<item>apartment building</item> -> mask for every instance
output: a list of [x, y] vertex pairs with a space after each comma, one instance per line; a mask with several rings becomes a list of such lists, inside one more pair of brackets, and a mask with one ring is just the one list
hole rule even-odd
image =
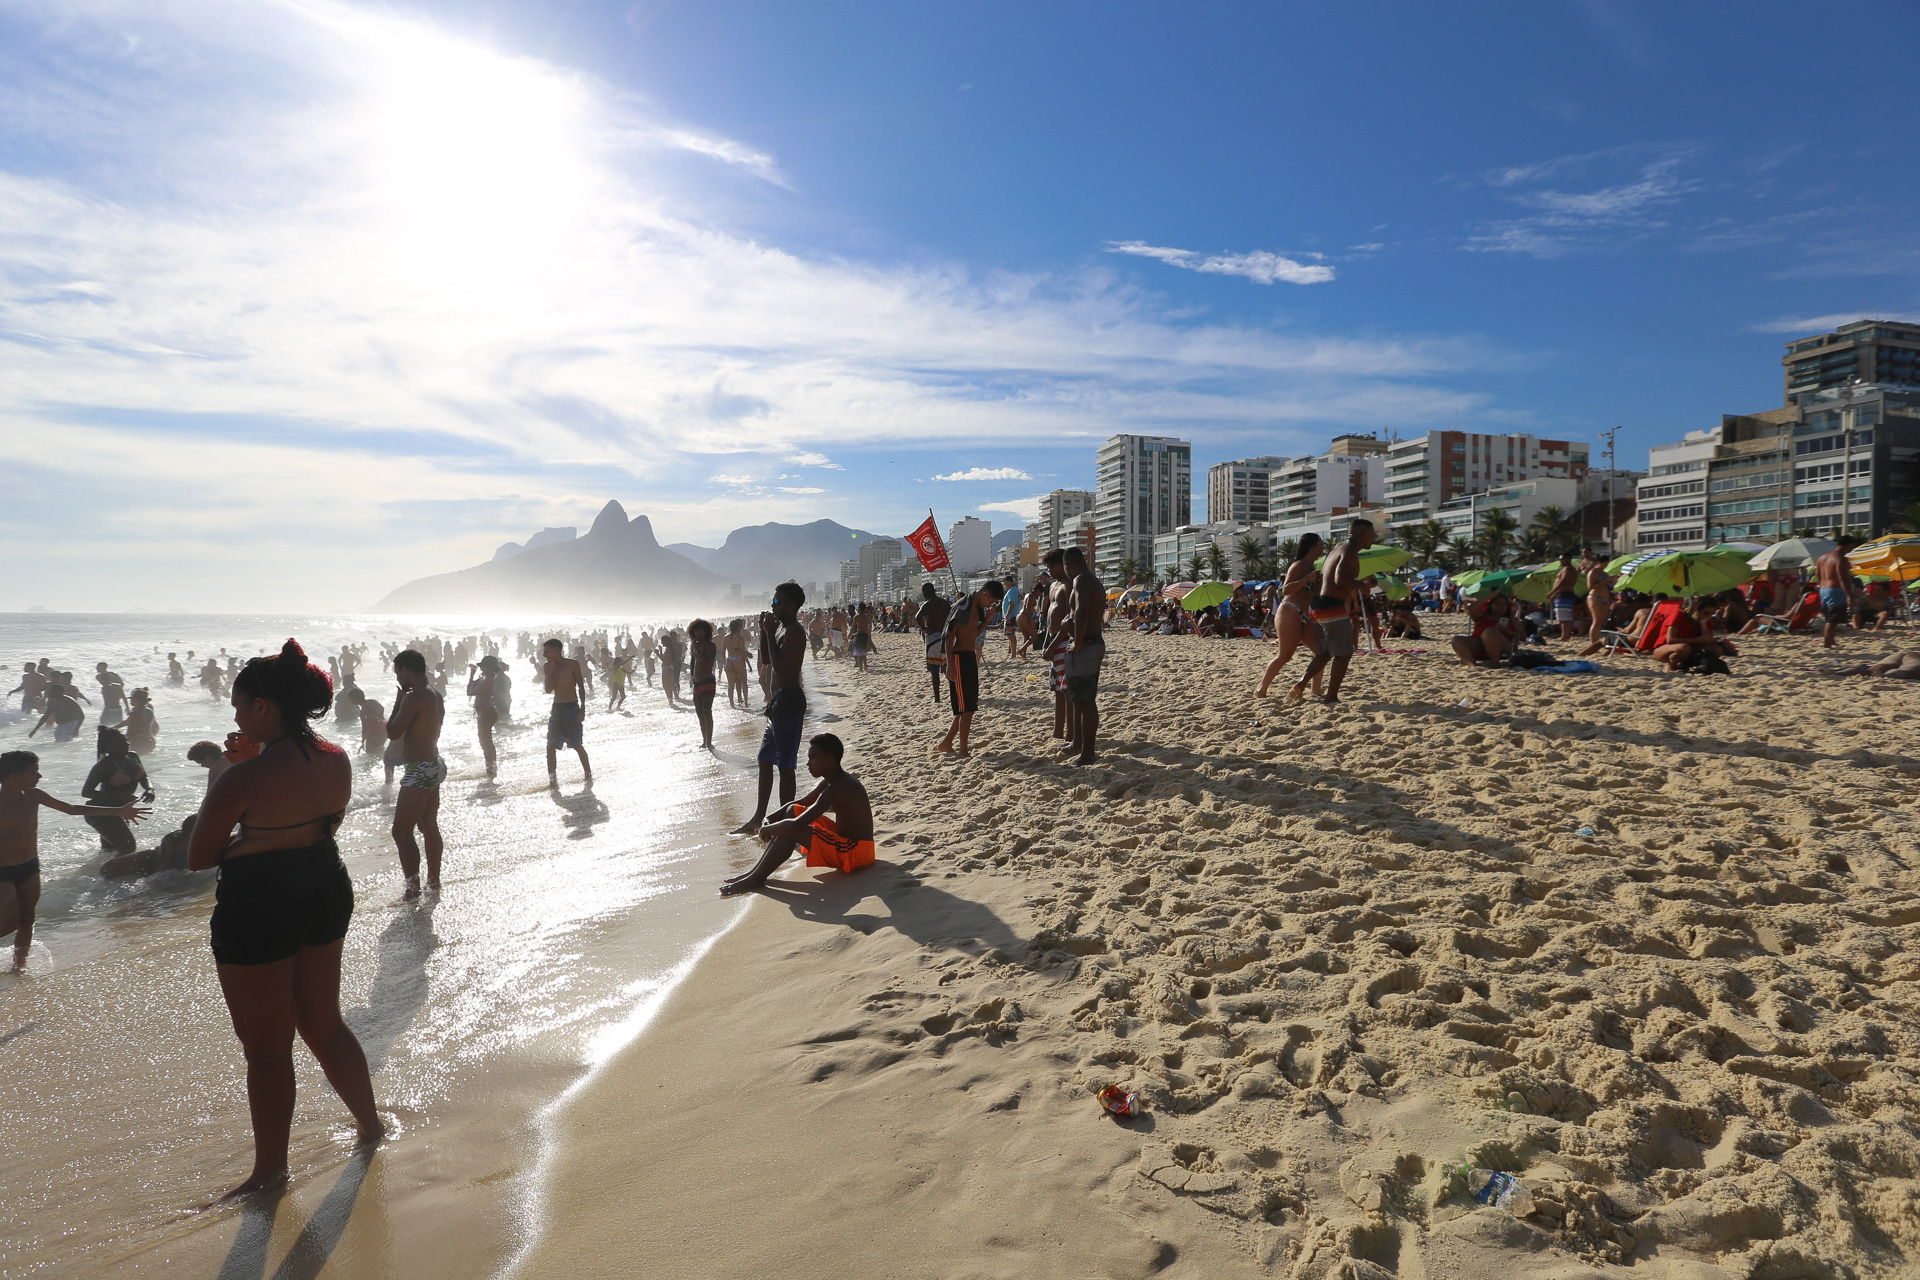
[[1096, 450], [1096, 492], [1093, 527], [1096, 550], [1095, 571], [1111, 585], [1120, 577], [1120, 564], [1131, 559], [1143, 567], [1151, 562], [1153, 537], [1191, 523], [1191, 443], [1177, 438], [1115, 434]]
[[970, 515], [950, 525], [947, 532], [947, 550], [953, 570], [956, 574], [983, 572], [988, 569], [991, 559], [991, 523]]
[[1479, 532], [1488, 512], [1500, 509], [1513, 519], [1522, 530], [1541, 512], [1553, 506], [1569, 516], [1581, 511], [1581, 481], [1557, 476], [1540, 476], [1532, 479], [1493, 487], [1480, 492], [1461, 495], [1442, 503], [1435, 515], [1452, 539], [1466, 542]]
[[1437, 430], [1391, 444], [1386, 453], [1384, 498], [1390, 530], [1434, 518], [1442, 506], [1462, 496], [1477, 494], [1505, 484], [1536, 478], [1581, 480], [1589, 471], [1589, 446], [1585, 443], [1543, 438], [1528, 434], [1490, 434]]
[[1041, 497], [1036, 521], [1027, 527], [1027, 540], [1048, 549], [1065, 545], [1081, 516], [1093, 512], [1097, 494], [1087, 491], [1062, 489]]
[[1325, 454], [1294, 460], [1272, 472], [1269, 487], [1269, 520], [1276, 525], [1291, 525], [1339, 510], [1377, 502], [1384, 496], [1387, 443], [1373, 436], [1348, 435], [1334, 438]]
[[1834, 389], [1853, 383], [1873, 385], [1920, 386], [1920, 326], [1898, 322], [1864, 319], [1826, 333], [1803, 337], [1787, 343], [1783, 363], [1786, 406], [1793, 406], [1800, 395]]
[[1290, 458], [1275, 456], [1264, 456], [1213, 464], [1207, 470], [1207, 517], [1209, 522], [1236, 521], [1243, 523], [1264, 522], [1270, 518], [1269, 490], [1272, 473], [1288, 464]]

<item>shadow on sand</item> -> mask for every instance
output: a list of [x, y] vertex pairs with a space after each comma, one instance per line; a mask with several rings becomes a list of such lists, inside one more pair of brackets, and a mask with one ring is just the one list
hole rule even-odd
[[[978, 951], [998, 948], [1011, 958], [1024, 952], [1024, 942], [985, 905], [938, 889], [896, 864], [878, 860], [871, 866], [847, 876], [830, 870], [814, 881], [768, 881], [761, 893], [783, 904], [799, 919], [823, 925], [840, 925], [868, 936], [888, 928], [925, 947]], [[885, 914], [855, 909], [876, 896]]]
[[[360, 1150], [350, 1158], [337, 1181], [308, 1220], [287, 1253], [268, 1280], [312, 1280], [321, 1272], [345, 1231], [375, 1155], [372, 1150]], [[242, 1223], [218, 1274], [218, 1280], [262, 1280], [266, 1275], [274, 1224], [286, 1197], [285, 1192], [259, 1198], [245, 1209]]]
[[429, 997], [429, 984], [425, 969], [426, 958], [440, 945], [432, 926], [433, 901], [396, 913], [380, 935], [376, 971], [366, 1005], [347, 1011], [344, 1017], [363, 1045], [371, 1072], [379, 1072], [395, 1040], [408, 1028]]

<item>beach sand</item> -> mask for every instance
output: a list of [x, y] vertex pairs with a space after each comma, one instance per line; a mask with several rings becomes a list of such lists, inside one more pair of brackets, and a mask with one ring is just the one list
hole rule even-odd
[[[717, 945], [644, 1036], [605, 1065], [552, 1120], [537, 1239], [517, 1269], [521, 1276], [1021, 1276], [1552, 1277], [1596, 1274], [1714, 1278], [1908, 1275], [1920, 1243], [1920, 950], [1911, 686], [1804, 675], [1823, 654], [1804, 636], [1746, 640], [1733, 678], [1669, 676], [1645, 660], [1613, 659], [1594, 677], [1460, 668], [1445, 646], [1459, 620], [1441, 618], [1417, 654], [1358, 657], [1340, 708], [1252, 699], [1268, 645], [1114, 635], [1103, 683], [1105, 758], [1089, 769], [1052, 762], [1042, 668], [992, 643], [971, 760], [929, 753], [946, 716], [930, 702], [915, 640], [891, 635], [836, 724], [877, 803], [882, 862], [860, 874], [790, 871]], [[1539, 1207], [1528, 1219], [1468, 1202], [1454, 1170], [1466, 1162], [1521, 1172]], [[1147, 1114], [1128, 1124], [1104, 1116], [1093, 1094], [1113, 1082], [1140, 1092]], [[1846, 638], [1838, 654], [1857, 661], [1899, 646], [1900, 634]]]

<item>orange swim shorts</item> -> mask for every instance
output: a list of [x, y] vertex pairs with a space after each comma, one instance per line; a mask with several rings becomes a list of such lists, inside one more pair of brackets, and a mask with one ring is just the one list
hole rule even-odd
[[[807, 834], [799, 841], [806, 850], [806, 865], [810, 867], [828, 867], [847, 873], [872, 864], [877, 856], [873, 839], [859, 840], [840, 836], [832, 819], [824, 814], [814, 821]], [[805, 810], [803, 805], [794, 802], [791, 810], [796, 817]]]

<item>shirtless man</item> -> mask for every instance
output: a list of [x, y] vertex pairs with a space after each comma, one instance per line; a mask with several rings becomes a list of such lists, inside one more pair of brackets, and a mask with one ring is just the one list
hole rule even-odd
[[586, 711], [586, 689], [579, 662], [565, 656], [562, 641], [550, 638], [543, 646], [545, 661], [542, 667], [543, 689], [553, 697], [547, 728], [547, 760], [550, 785], [555, 785], [557, 777], [557, 749], [571, 746], [579, 758], [585, 781], [590, 783], [592, 778], [589, 759], [583, 745], [583, 722]]
[[1301, 701], [1312, 679], [1330, 664], [1329, 684], [1322, 701], [1330, 705], [1336, 702], [1356, 646], [1350, 609], [1357, 586], [1358, 555], [1375, 541], [1375, 527], [1369, 519], [1355, 519], [1350, 522], [1348, 539], [1334, 547], [1323, 564], [1321, 594], [1312, 597], [1310, 613], [1321, 629], [1322, 647], [1291, 691], [1291, 698]]
[[720, 896], [733, 896], [762, 888], [770, 874], [781, 866], [797, 850], [805, 854], [807, 866], [827, 866], [849, 872], [874, 860], [874, 823], [868, 794], [859, 779], [843, 769], [844, 747], [839, 737], [823, 733], [810, 739], [807, 771], [821, 782], [803, 798], [789, 807], [790, 817], [764, 822], [757, 833], [768, 846], [751, 870], [722, 882]]
[[48, 682], [32, 662], [24, 663], [22, 683], [7, 694], [22, 693], [21, 711], [30, 714], [43, 710], [43, 699]]
[[1588, 645], [1578, 656], [1583, 657], [1600, 652], [1605, 646], [1602, 632], [1606, 629], [1612, 606], [1611, 578], [1607, 575], [1605, 563], [1589, 552], [1583, 558], [1582, 565], [1587, 587], [1587, 603], [1591, 622]]
[[485, 655], [478, 663], [469, 666], [469, 679], [466, 690], [468, 696], [474, 699], [478, 736], [486, 766], [487, 777], [492, 780], [497, 774], [497, 758], [493, 730], [499, 718], [496, 694], [496, 684], [500, 677], [500, 661], [491, 655]]
[[1572, 640], [1575, 636], [1575, 618], [1578, 602], [1576, 588], [1579, 572], [1571, 561], [1570, 555], [1564, 553], [1560, 556], [1558, 569], [1550, 590], [1554, 619], [1558, 625], [1559, 633], [1558, 639], [1563, 642]]
[[970, 755], [969, 738], [972, 718], [978, 707], [978, 653], [980, 638], [988, 617], [1004, 595], [1004, 586], [996, 580], [990, 580], [962, 603], [963, 615], [951, 622], [946, 633], [949, 698], [954, 718], [935, 751], [963, 756]]
[[0, 753], [0, 935], [14, 934], [13, 972], [24, 970], [30, 950], [41, 883], [37, 846], [39, 808], [43, 806], [71, 816], [110, 818], [139, 822], [151, 809], [130, 803], [118, 806], [75, 805], [53, 798], [37, 788], [41, 777], [37, 755], [26, 751]]
[[1848, 554], [1858, 543], [1858, 539], [1847, 533], [1836, 538], [1836, 547], [1817, 560], [1819, 599], [1825, 622], [1822, 645], [1827, 648], [1834, 647], [1840, 627], [1845, 624], [1852, 609], [1852, 598], [1855, 588]]
[[27, 735], [31, 738], [50, 723], [54, 725], [54, 741], [59, 742], [71, 741], [76, 737], [86, 716], [79, 704], [80, 695], [63, 680], [56, 677], [44, 690], [45, 711], [40, 721]]
[[922, 599], [915, 616], [915, 624], [923, 639], [923, 647], [931, 684], [933, 700], [937, 703], [941, 700], [940, 678], [946, 663], [945, 648], [945, 628], [951, 606], [939, 596], [933, 583], [929, 581], [922, 584]]
[[1072, 592], [1065, 565], [1065, 549], [1052, 548], [1043, 557], [1046, 594], [1043, 609], [1040, 638], [1042, 655], [1048, 664], [1048, 688], [1053, 693], [1054, 711], [1053, 738], [1065, 741], [1069, 739], [1069, 721], [1066, 680], [1067, 652], [1072, 640], [1068, 623], [1072, 607]]
[[807, 631], [798, 620], [798, 611], [805, 601], [804, 589], [790, 580], [775, 588], [768, 611], [758, 617], [760, 670], [768, 683], [767, 725], [758, 757], [758, 790], [755, 814], [732, 834], [758, 835], [766, 820], [776, 766], [780, 774], [780, 804], [790, 805], [796, 792], [797, 755], [807, 705], [802, 680], [802, 666], [807, 653]]
[[445, 711], [443, 699], [430, 680], [424, 655], [410, 648], [395, 655], [392, 666], [398, 684], [395, 706], [386, 726], [388, 739], [399, 742], [404, 766], [391, 831], [396, 844], [408, 899], [420, 895], [420, 851], [413, 836], [417, 827], [427, 864], [426, 889], [436, 892], [440, 887], [442, 839], [437, 823], [441, 784], [448, 772], [437, 751]]
[[168, 666], [167, 684], [171, 687], [184, 687], [185, 679], [185, 673], [182, 664], [178, 661], [176, 652], [169, 652], [167, 656]]
[[1093, 764], [1096, 758], [1095, 745], [1099, 720], [1097, 702], [1098, 677], [1106, 652], [1104, 637], [1106, 594], [1105, 586], [1091, 570], [1080, 547], [1076, 545], [1065, 548], [1062, 564], [1069, 577], [1068, 640], [1064, 666], [1069, 734], [1069, 755], [1076, 764]]

